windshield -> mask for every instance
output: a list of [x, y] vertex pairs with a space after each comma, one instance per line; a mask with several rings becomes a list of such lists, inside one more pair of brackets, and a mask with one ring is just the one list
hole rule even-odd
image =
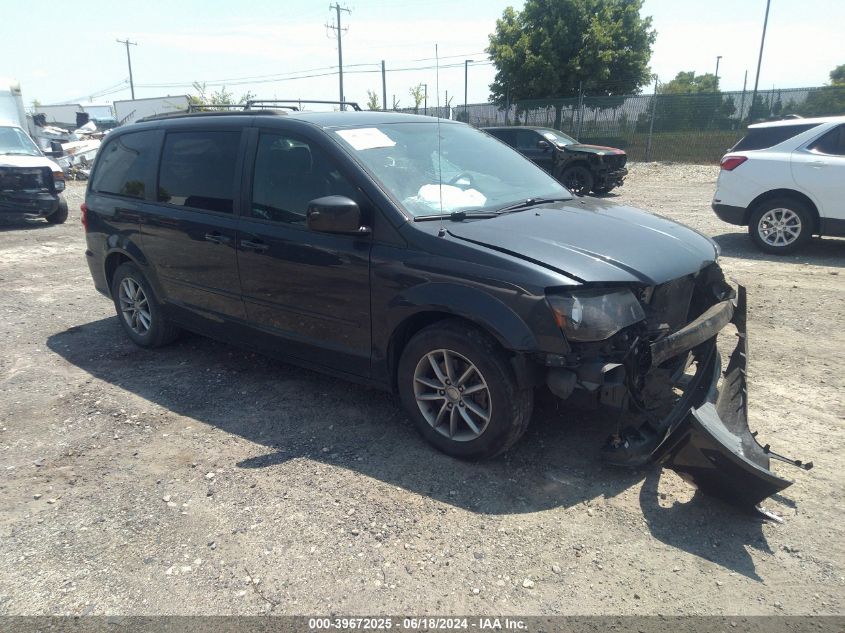
[[571, 198], [569, 192], [559, 183], [515, 151], [484, 133], [465, 125], [446, 123], [440, 125], [440, 141], [438, 145], [438, 124], [434, 122], [385, 124], [378, 126], [335, 130], [337, 135], [400, 203], [409, 214], [416, 216], [460, 212], [489, 212], [531, 198]]
[[578, 141], [559, 131], [548, 129], [543, 129], [538, 131], [548, 140], [558, 145], [578, 144]]
[[0, 155], [19, 155], [40, 156], [41, 152], [31, 139], [20, 128], [14, 127], [0, 127]]

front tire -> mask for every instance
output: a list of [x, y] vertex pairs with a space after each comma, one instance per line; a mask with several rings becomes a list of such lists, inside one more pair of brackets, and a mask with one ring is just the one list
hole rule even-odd
[[756, 207], [749, 217], [749, 234], [752, 240], [759, 249], [767, 253], [780, 255], [793, 252], [801, 247], [811, 238], [813, 230], [813, 220], [811, 212], [803, 202], [790, 198], [777, 198], [762, 203]]
[[592, 174], [588, 168], [582, 165], [574, 165], [567, 168], [562, 172], [560, 180], [569, 191], [577, 195], [582, 196], [587, 195], [593, 187], [594, 183], [594, 179]]
[[519, 386], [512, 366], [505, 351], [489, 335], [464, 322], [456, 319], [439, 322], [420, 331], [407, 345], [400, 360], [397, 375], [399, 392], [404, 406], [422, 435], [443, 453], [462, 459], [488, 459], [506, 451], [520, 438], [528, 426], [533, 408], [533, 394], [531, 389], [524, 389]]
[[136, 345], [146, 348], [154, 348], [168, 344], [178, 337], [180, 330], [167, 321], [147, 279], [134, 263], [127, 262], [120, 265], [114, 273], [111, 289], [113, 299], [118, 318], [126, 334]]
[[68, 219], [68, 208], [67, 201], [63, 198], [59, 198], [57, 209], [51, 214], [45, 217], [46, 221], [51, 224], [62, 224]]

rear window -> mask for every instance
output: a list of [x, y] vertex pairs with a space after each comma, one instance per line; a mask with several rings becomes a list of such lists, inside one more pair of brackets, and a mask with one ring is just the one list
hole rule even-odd
[[167, 133], [160, 166], [158, 201], [196, 209], [225, 213], [233, 213], [237, 155], [240, 141], [240, 131], [193, 131]]
[[788, 125], [750, 129], [747, 134], [729, 151], [750, 151], [770, 148], [798, 135], [817, 126], [819, 124], [798, 124], [794, 125]]
[[122, 135], [108, 143], [98, 158], [97, 165], [92, 184], [93, 190], [97, 192], [143, 199], [145, 195], [151, 166], [157, 153], [157, 133], [153, 131], [143, 131]]

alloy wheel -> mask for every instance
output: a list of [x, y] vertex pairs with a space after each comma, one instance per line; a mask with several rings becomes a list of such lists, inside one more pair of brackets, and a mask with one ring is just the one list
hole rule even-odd
[[484, 433], [492, 417], [492, 403], [487, 383], [479, 370], [469, 359], [452, 350], [438, 349], [428, 353], [419, 360], [414, 373], [414, 395], [420, 410], [431, 427], [442, 435], [454, 441], [464, 442], [474, 440]]
[[121, 281], [119, 288], [119, 303], [121, 313], [127, 325], [137, 334], [143, 336], [149, 331], [151, 324], [151, 315], [148, 300], [141, 285], [129, 276]]
[[758, 223], [757, 229], [760, 239], [765, 243], [774, 247], [785, 247], [790, 245], [798, 239], [801, 234], [803, 228], [800, 216], [792, 210], [785, 208], [774, 208], [763, 214]]

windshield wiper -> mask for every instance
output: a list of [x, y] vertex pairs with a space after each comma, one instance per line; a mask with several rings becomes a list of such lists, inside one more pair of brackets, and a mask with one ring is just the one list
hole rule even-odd
[[453, 221], [461, 221], [467, 218], [490, 218], [498, 216], [498, 212], [478, 211], [474, 212], [462, 211], [455, 211], [450, 213], [436, 214], [417, 216], [414, 217], [414, 221], [423, 221], [445, 219]]
[[29, 153], [25, 152], [11, 151], [13, 152], [0, 152], [0, 155], [21, 156], [38, 156], [38, 154]]
[[504, 213], [524, 210], [536, 206], [552, 202], [567, 201], [571, 200], [571, 198], [554, 197], [548, 198], [539, 198], [530, 198], [508, 205], [497, 210], [497, 213]]

